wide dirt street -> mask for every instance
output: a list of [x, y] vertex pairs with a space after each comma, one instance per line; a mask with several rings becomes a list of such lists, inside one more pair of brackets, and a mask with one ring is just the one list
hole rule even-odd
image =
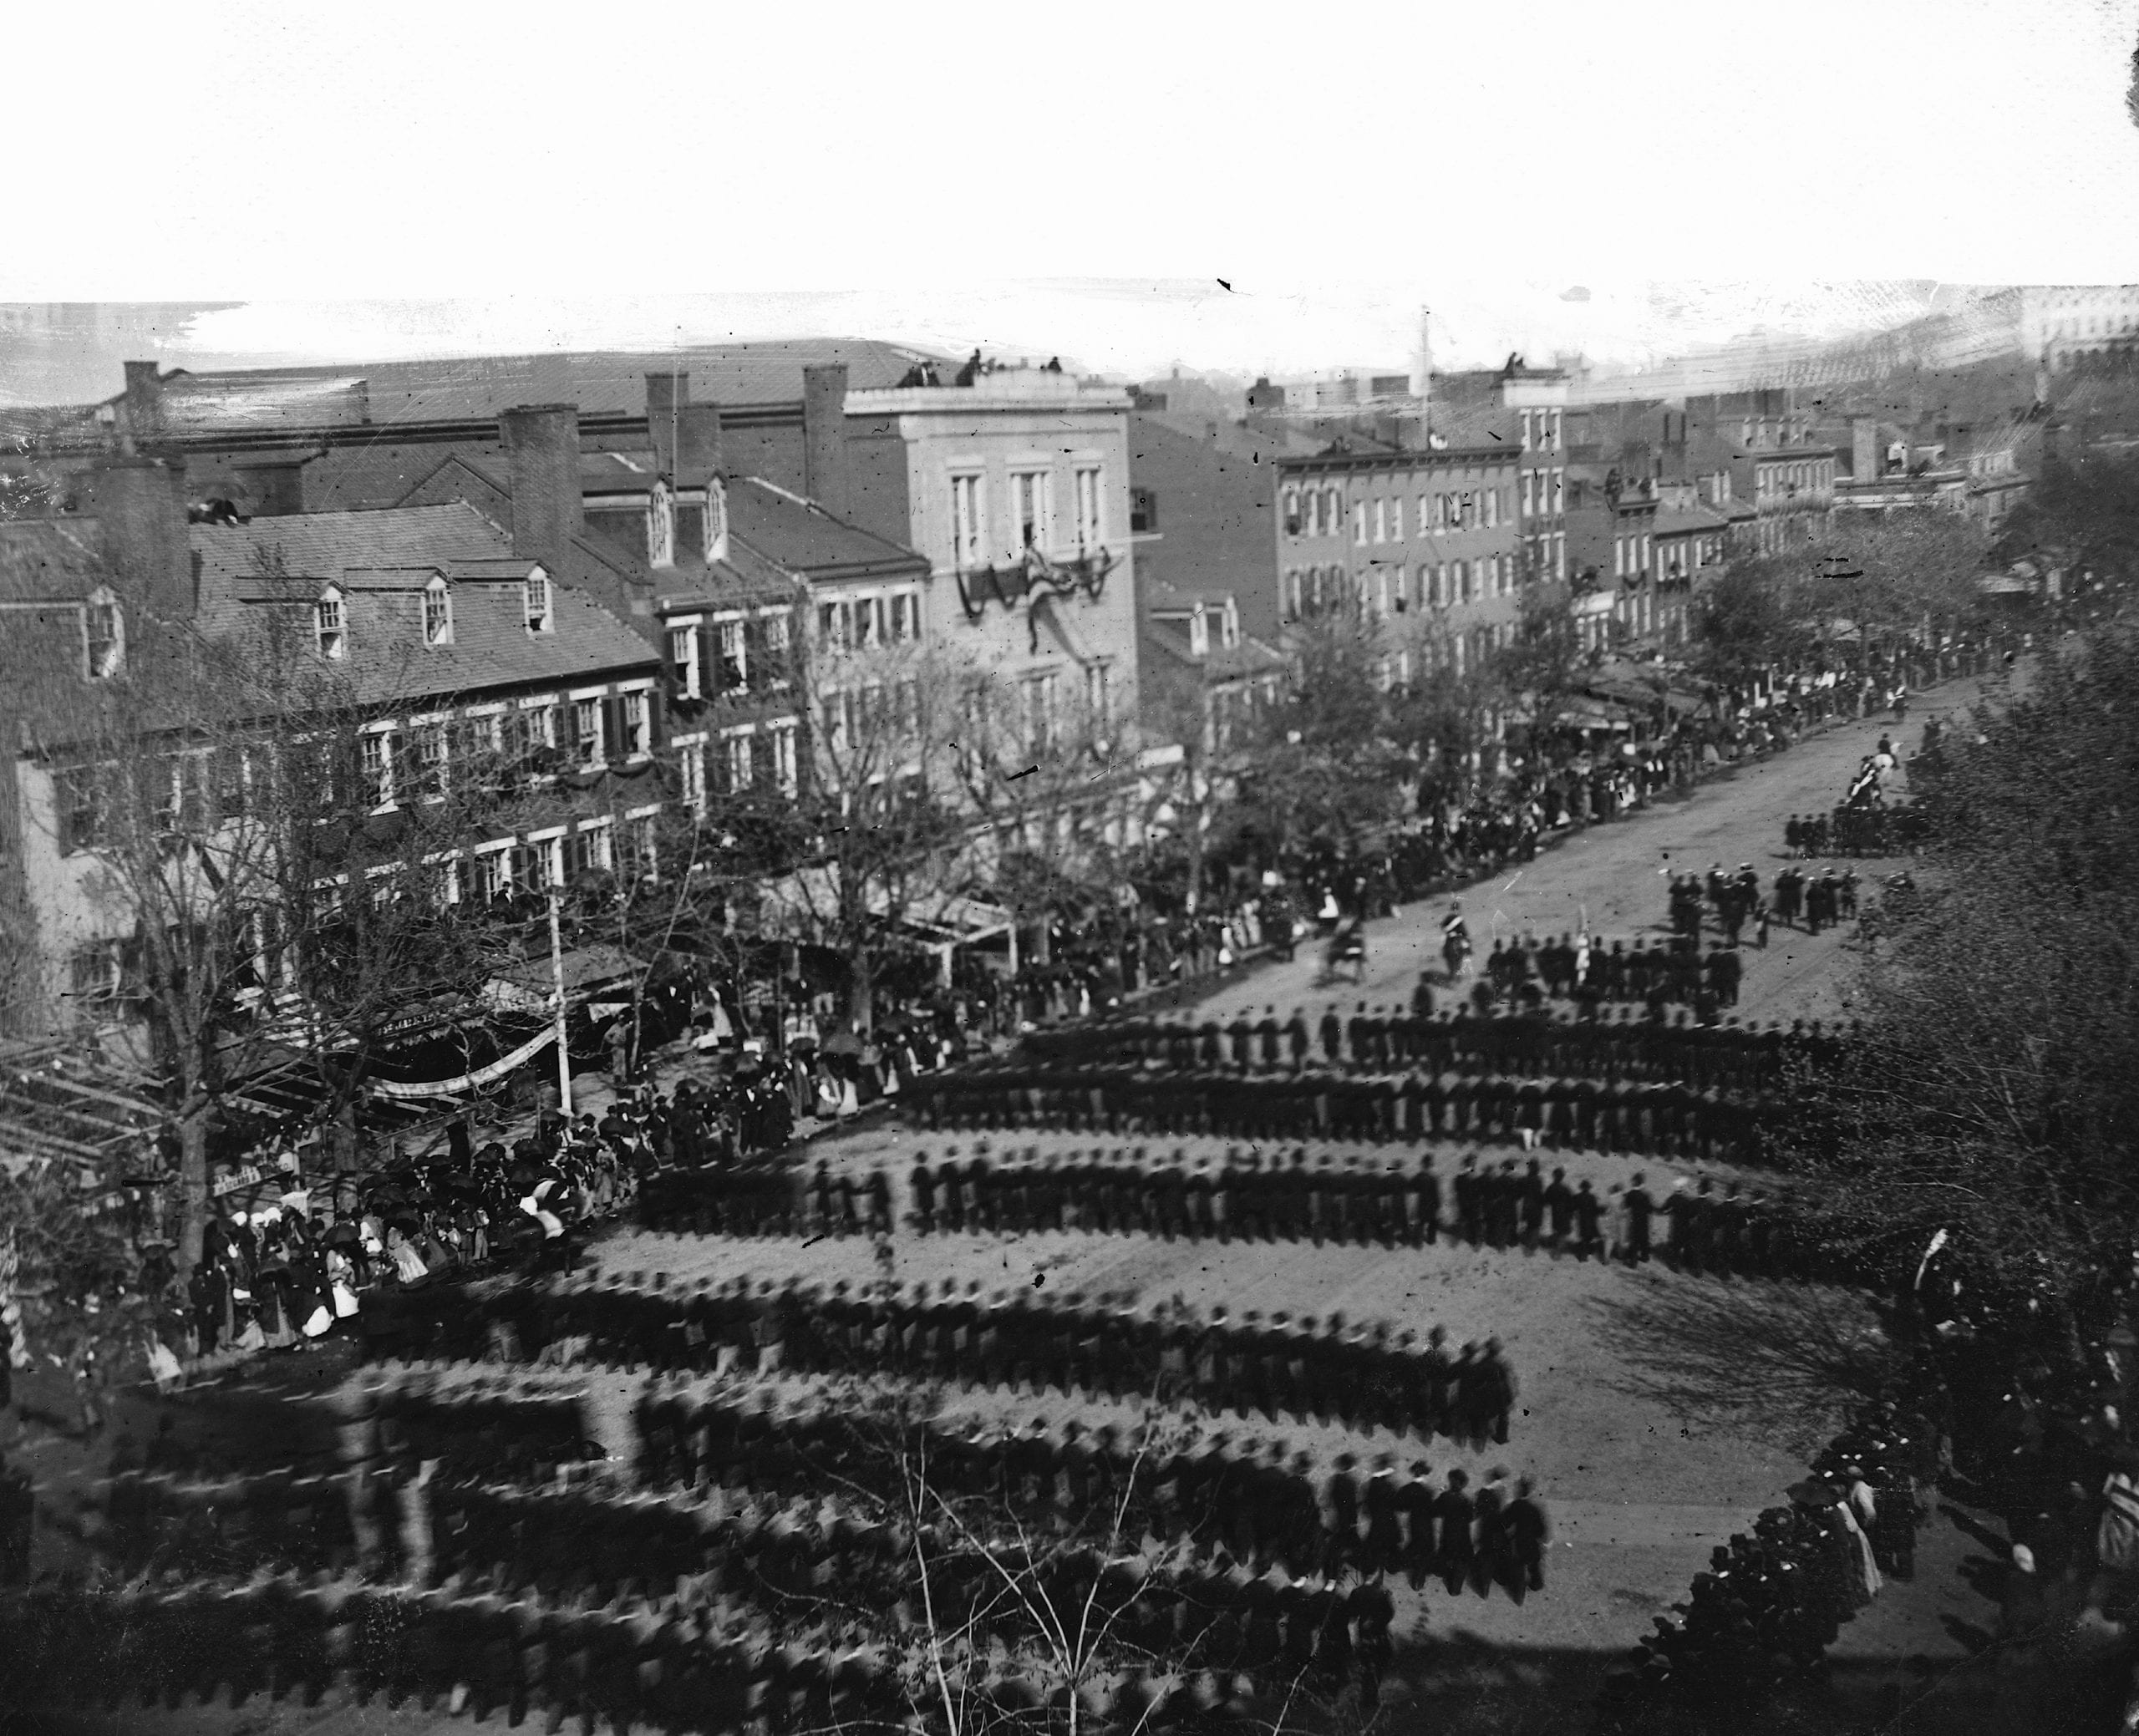
[[[1833, 1426], [1851, 1392], [1883, 1364], [1887, 1353], [1869, 1316], [1852, 1298], [1801, 1287], [1750, 1285], [1444, 1245], [1422, 1251], [1201, 1244], [1080, 1235], [902, 1236], [893, 1244], [900, 1282], [1033, 1287], [1049, 1295], [1132, 1291], [1149, 1303], [1178, 1295], [1193, 1304], [1392, 1322], [1416, 1331], [1444, 1323], [1456, 1340], [1501, 1336], [1522, 1379], [1522, 1409], [1509, 1444], [1473, 1457], [1442, 1441], [1400, 1454], [1481, 1472], [1500, 1464], [1536, 1478], [1556, 1521], [1547, 1591], [1527, 1602], [1400, 1595], [1420, 1695], [1440, 1715], [1482, 1693], [1522, 1727], [1553, 1728], [1546, 1700], [1576, 1693], [1684, 1591], [1711, 1548], [1776, 1501]], [[1590, 926], [1605, 937], [1665, 933], [1664, 882], [1673, 871], [1752, 861], [1766, 883], [1786, 859], [1781, 831], [1787, 815], [1831, 806], [1883, 733], [1913, 749], [1924, 719], [1972, 705], [1987, 683], [1953, 683], [1913, 705], [1903, 730], [1882, 719], [1838, 728], [1647, 813], [1573, 837], [1526, 868], [1461, 895], [1475, 936]], [[1439, 981], [1438, 924], [1448, 901], [1435, 899], [1371, 926], [1365, 985], [1317, 990], [1318, 957], [1267, 964], [1194, 1003], [1222, 1018], [1236, 1008], [1396, 1002], [1430, 967]], [[864, 1240], [719, 1241], [626, 1233], [597, 1250], [606, 1269], [667, 1273], [672, 1284], [731, 1277], [866, 1283], [882, 1273]], [[1740, 1017], [1828, 1018], [1846, 1011], [1841, 982], [1852, 959], [1848, 924], [1817, 938], [1777, 927], [1766, 952], [1749, 949]], [[907, 1129], [892, 1115], [814, 1141], [808, 1157], [840, 1170], [885, 1165], [903, 1208], [907, 1166], [983, 1136]], [[1689, 1165], [1586, 1153], [1551, 1158], [1603, 1192], [1639, 1169], [1660, 1191]], [[1018, 1419], [1100, 1414], [1104, 1408], [997, 1394], [975, 1397], [973, 1409]], [[1325, 1461], [1339, 1450], [1397, 1449], [1392, 1441], [1288, 1426], [1283, 1431]], [[1074, 1150], [1092, 1138], [1015, 1131], [988, 1136], [996, 1153]], [[1224, 1140], [1166, 1140], [1197, 1159], [1217, 1159]], [[1857, 863], [1868, 890], [1898, 864]], [[1400, 1147], [1365, 1151], [1369, 1162], [1407, 1153]]]

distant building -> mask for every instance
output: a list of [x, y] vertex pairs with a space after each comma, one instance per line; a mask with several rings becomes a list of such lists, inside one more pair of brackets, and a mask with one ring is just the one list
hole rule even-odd
[[1277, 532], [1281, 626], [1304, 622], [1330, 611], [1354, 610], [1382, 626], [1388, 637], [1389, 679], [1400, 685], [1444, 664], [1461, 673], [1512, 638], [1523, 580], [1520, 450], [1512, 442], [1478, 447], [1332, 452], [1283, 460], [1279, 470]]

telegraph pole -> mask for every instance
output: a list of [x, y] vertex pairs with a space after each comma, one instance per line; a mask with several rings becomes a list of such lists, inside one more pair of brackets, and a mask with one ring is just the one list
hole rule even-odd
[[553, 884], [548, 890], [548, 917], [554, 998], [554, 1028], [561, 1113], [568, 1120], [574, 1112], [567, 1028], [567, 995], [562, 957], [559, 889]]

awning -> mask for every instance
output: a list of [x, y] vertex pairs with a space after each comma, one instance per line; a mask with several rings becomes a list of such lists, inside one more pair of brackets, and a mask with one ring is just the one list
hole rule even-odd
[[1588, 698], [1578, 698], [1567, 703], [1558, 714], [1557, 720], [1561, 724], [1583, 728], [1603, 728], [1626, 730], [1631, 728], [1630, 715], [1626, 708], [1613, 702]]
[[929, 944], [969, 944], [1010, 931], [1016, 926], [1014, 914], [1003, 908], [968, 896], [956, 895], [901, 912], [897, 925]]
[[[550, 1008], [556, 991], [556, 973], [548, 956], [539, 956], [499, 973], [486, 985], [483, 997], [493, 1005], [507, 1010], [535, 1011]], [[567, 999], [638, 973], [640, 963], [617, 947], [594, 943], [569, 950], [561, 954], [561, 975]]]

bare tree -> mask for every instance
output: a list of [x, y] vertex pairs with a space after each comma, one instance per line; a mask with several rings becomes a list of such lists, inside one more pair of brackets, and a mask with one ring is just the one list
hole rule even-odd
[[906, 948], [902, 929], [937, 915], [973, 879], [972, 830], [950, 760], [963, 720], [958, 712], [964, 670], [941, 651], [911, 640], [851, 651], [822, 646], [793, 661], [803, 720], [792, 779], [754, 784], [720, 808], [720, 824], [739, 839], [738, 860], [765, 879], [767, 914], [842, 954], [848, 966], [846, 1014], [860, 1033], [871, 1028], [875, 992]]
[[34, 733], [29, 764], [43, 794], [32, 803], [67, 891], [53, 915], [88, 931], [67, 964], [78, 1014], [122, 1013], [118, 1038], [155, 1079], [179, 1153], [178, 1237], [182, 1271], [198, 1260], [207, 1211], [210, 1141], [249, 1076], [293, 1047], [313, 1055], [332, 1093], [352, 1090], [387, 1031], [412, 1005], [463, 996], [499, 954], [502, 937], [461, 900], [469, 828], [493, 798], [455, 757], [448, 724], [409, 725], [411, 700], [444, 717], [452, 700], [373, 672], [367, 700], [349, 673], [294, 646], [286, 612], [269, 609], [228, 632], [130, 613], [123, 652], [94, 680], [32, 637], [9, 638], [0, 667]]
[[977, 828], [975, 865], [998, 899], [1039, 937], [1044, 962], [1050, 924], [1064, 906], [1110, 896], [1117, 882], [1114, 844], [1131, 816], [1115, 775], [1124, 758], [1134, 759], [1123, 723], [1085, 694], [1066, 704], [1044, 704], [997, 673], [972, 668], [958, 682], [959, 726], [948, 759]]

